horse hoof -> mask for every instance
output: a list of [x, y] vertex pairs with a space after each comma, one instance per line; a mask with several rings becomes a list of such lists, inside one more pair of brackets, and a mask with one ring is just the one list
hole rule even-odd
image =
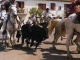
[[25, 45], [26, 44], [22, 44], [21, 47], [24, 47]]
[[76, 49], [79, 54], [80, 52], [80, 48], [76, 47], [78, 48]]
[[77, 52], [80, 53], [80, 51]]
[[33, 49], [33, 52], [36, 52], [36, 49]]
[[7, 45], [3, 43], [2, 46], [5, 47]]
[[8, 43], [8, 46], [11, 47], [12, 47], [12, 44]]
[[56, 47], [52, 47], [53, 50], [57, 50]]
[[14, 41], [13, 40], [12, 45], [15, 45], [17, 43]]
[[17, 41], [19, 44], [19, 39]]
[[73, 45], [74, 45], [74, 43], [70, 43]]
[[74, 58], [70, 55], [66, 57], [69, 59], [71, 59]]
[[70, 43], [70, 45], [74, 45], [74, 43]]

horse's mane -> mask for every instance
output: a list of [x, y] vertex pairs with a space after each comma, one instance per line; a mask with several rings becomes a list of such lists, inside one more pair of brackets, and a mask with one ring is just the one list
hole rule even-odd
[[76, 13], [74, 13], [70, 15], [69, 14], [68, 19], [72, 20], [70, 19], [74, 20], [76, 17]]

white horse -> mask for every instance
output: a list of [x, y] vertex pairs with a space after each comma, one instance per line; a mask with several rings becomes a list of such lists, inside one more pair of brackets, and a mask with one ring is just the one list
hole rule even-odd
[[[66, 48], [67, 46], [67, 57], [69, 58], [73, 57], [70, 55], [69, 48], [70, 41], [73, 35], [74, 30], [78, 32], [79, 33], [80, 33], [80, 24], [77, 24], [73, 23], [73, 21], [77, 16], [75, 13], [73, 14], [71, 14], [65, 22], [65, 27], [67, 35]], [[80, 34], [78, 34], [77, 35], [76, 41], [79, 42], [79, 36]], [[78, 46], [77, 46], [79, 50], [80, 47]], [[77, 41], [77, 39], [78, 39], [78, 40]]]
[[[15, 44], [16, 36], [16, 35], [18, 28], [17, 18], [18, 18], [17, 14], [17, 10], [16, 5], [11, 5], [9, 8], [10, 19], [8, 20], [7, 25], [7, 31], [8, 31], [10, 35], [10, 40], [9, 38], [8, 45], [11, 46], [13, 45], [11, 44]], [[13, 42], [11, 39], [13, 36]]]

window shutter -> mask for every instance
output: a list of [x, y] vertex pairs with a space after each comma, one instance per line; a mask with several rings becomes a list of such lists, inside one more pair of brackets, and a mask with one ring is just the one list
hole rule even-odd
[[41, 4], [38, 4], [38, 8], [42, 9], [41, 8]]
[[55, 10], [56, 8], [55, 3], [51, 3], [51, 10]]
[[21, 2], [21, 8], [24, 8], [24, 2]]
[[46, 4], [43, 4], [43, 10], [46, 10]]
[[38, 5], [38, 9], [39, 8], [43, 10], [46, 10], [46, 4], [39, 3]]

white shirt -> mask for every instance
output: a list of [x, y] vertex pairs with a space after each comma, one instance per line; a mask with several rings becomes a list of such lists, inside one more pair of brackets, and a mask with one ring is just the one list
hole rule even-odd
[[46, 12], [43, 12], [43, 16], [47, 16], [45, 17], [51, 16], [52, 13], [48, 12], [44, 11]]
[[35, 17], [31, 17], [31, 18], [29, 19], [33, 21], [37, 19]]
[[5, 22], [6, 21], [8, 16], [6, 10], [2, 10], [1, 15], [1, 20], [2, 18]]

